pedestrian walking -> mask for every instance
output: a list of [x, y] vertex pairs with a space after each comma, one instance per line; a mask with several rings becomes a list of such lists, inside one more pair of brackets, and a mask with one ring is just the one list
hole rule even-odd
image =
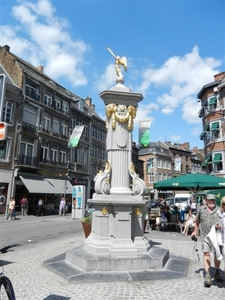
[[219, 216], [219, 220], [218, 225], [220, 226], [217, 226], [218, 229], [221, 233], [221, 242], [220, 249], [223, 255], [224, 263], [224, 273], [225, 271], [225, 197], [224, 195], [221, 199], [220, 204], [220, 208], [217, 212]]
[[59, 216], [63, 215], [61, 214], [65, 215], [66, 213], [66, 201], [64, 197], [63, 197], [60, 202], [59, 209]]
[[42, 217], [43, 213], [44, 207], [44, 202], [42, 198], [39, 198], [38, 202], [37, 211], [37, 216], [36, 214], [37, 218], [40, 214]]
[[26, 216], [27, 214], [27, 208], [28, 202], [27, 204], [28, 201], [26, 197], [24, 197], [20, 200], [21, 210], [21, 214], [22, 216]]
[[[215, 194], [208, 194], [206, 197], [206, 205], [200, 206], [197, 211], [194, 231], [192, 233], [192, 237], [197, 237], [199, 229], [199, 225], [201, 224], [200, 229], [200, 235], [202, 243], [203, 257], [203, 261], [205, 274], [204, 285], [206, 287], [210, 287], [212, 284], [212, 280], [210, 271], [211, 267], [210, 255], [213, 249], [212, 248], [206, 237], [209, 233], [213, 225], [215, 225], [219, 220], [219, 216], [217, 212], [218, 208], [216, 207]], [[214, 265], [216, 269], [214, 276], [214, 280], [221, 281], [221, 278], [219, 270], [220, 265], [220, 261], [218, 261], [216, 255], [214, 255]]]
[[8, 219], [9, 221], [13, 219], [14, 221], [15, 219], [15, 207], [16, 203], [14, 197], [11, 197], [9, 204], [9, 215]]

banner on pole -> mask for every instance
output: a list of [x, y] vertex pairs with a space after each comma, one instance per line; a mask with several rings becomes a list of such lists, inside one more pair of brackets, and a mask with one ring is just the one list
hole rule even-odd
[[151, 121], [149, 120], [145, 120], [147, 121], [140, 121], [139, 124], [139, 143], [142, 147], [146, 147], [149, 146], [150, 140], [150, 129]]
[[84, 128], [84, 125], [77, 125], [79, 126], [75, 126], [71, 135], [68, 143], [68, 147], [72, 148], [76, 148], [77, 147], [81, 136]]

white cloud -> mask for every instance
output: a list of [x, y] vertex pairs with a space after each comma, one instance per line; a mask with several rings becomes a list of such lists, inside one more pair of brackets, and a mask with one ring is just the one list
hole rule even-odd
[[192, 130], [192, 134], [196, 136], [200, 136], [201, 133], [203, 129], [201, 125], [198, 126], [193, 128]]
[[182, 137], [179, 135], [171, 135], [169, 138], [171, 142], [177, 142], [182, 140]]
[[58, 18], [55, 14], [55, 10], [49, 0], [40, 0], [35, 3], [21, 0], [20, 3], [12, 8], [13, 15], [20, 25], [16, 27], [4, 26], [0, 26], [1, 45], [10, 44], [11, 51], [35, 66], [42, 65], [45, 67], [44, 71], [49, 76], [56, 80], [62, 80], [67, 81], [73, 86], [87, 85], [87, 79], [82, 69], [87, 63], [85, 56], [90, 49], [90, 46], [81, 40], [76, 40], [71, 37], [68, 32], [69, 25], [67, 19]]
[[94, 84], [94, 87], [96, 91], [100, 92], [106, 89], [109, 89], [116, 84], [115, 81], [116, 79], [115, 64], [108, 64], [110, 65], [106, 66], [105, 71], [99, 78], [98, 77]]
[[154, 118], [151, 114], [152, 111], [157, 111], [159, 108], [158, 104], [152, 102], [147, 105], [139, 104], [137, 111], [137, 113], [136, 117], [134, 121], [134, 126], [139, 126], [139, 121], [148, 120], [150, 120], [151, 124], [154, 122]]
[[137, 89], [141, 91], [142, 93], [147, 95], [151, 91], [158, 91], [158, 97], [155, 98], [160, 107], [162, 113], [167, 114], [171, 113], [178, 107], [183, 109], [183, 113], [182, 118], [189, 123], [198, 123], [199, 121], [197, 114], [200, 108], [200, 107], [197, 101], [197, 94], [205, 83], [213, 81], [213, 75], [219, 72], [216, 68], [221, 65], [220, 61], [213, 58], [214, 57], [203, 58], [199, 55], [199, 51], [196, 45], [191, 52], [186, 54], [182, 57], [174, 56], [168, 59], [159, 69], [147, 68], [143, 71], [142, 76], [143, 80]]
[[202, 122], [201, 118], [198, 117], [198, 113], [201, 107], [201, 104], [198, 102], [197, 102], [196, 98], [189, 96], [191, 97], [186, 97], [184, 100], [183, 106], [182, 110], [183, 110], [182, 118], [188, 123], [195, 124], [199, 124]]

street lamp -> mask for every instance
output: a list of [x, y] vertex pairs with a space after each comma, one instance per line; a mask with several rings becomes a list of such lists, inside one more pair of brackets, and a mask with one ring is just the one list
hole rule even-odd
[[157, 173], [158, 169], [157, 171], [157, 159], [156, 152], [153, 152], [153, 156], [154, 154], [153, 159], [153, 181], [154, 195], [154, 199], [157, 199], [158, 197], [158, 191], [154, 188], [154, 184], [159, 180], [156, 180], [158, 176], [157, 175], [158, 171]]

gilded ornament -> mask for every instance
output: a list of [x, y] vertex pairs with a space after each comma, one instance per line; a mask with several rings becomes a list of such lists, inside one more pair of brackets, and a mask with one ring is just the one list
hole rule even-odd
[[104, 215], [104, 216], [108, 214], [108, 211], [106, 207], [103, 207], [102, 210], [102, 215]]
[[115, 59], [115, 66], [116, 72], [118, 79], [122, 81], [122, 83], [124, 82], [124, 78], [122, 73], [121, 71], [121, 67], [119, 66], [122, 66], [127, 73], [127, 61], [126, 57], [123, 57], [117, 56], [112, 52], [110, 48], [107, 48], [108, 50]]
[[106, 121], [106, 128], [108, 131], [108, 126], [110, 118], [111, 116], [111, 120], [112, 128], [115, 129], [116, 127], [116, 121], [119, 122], [123, 123], [128, 122], [127, 127], [128, 130], [133, 130], [133, 119], [137, 118], [136, 117], [136, 108], [132, 106], [120, 105], [116, 106], [118, 105], [112, 103], [107, 105], [106, 106], [106, 110], [105, 108], [107, 120]]
[[135, 214], [138, 216], [142, 215], [141, 214], [141, 212], [140, 208], [136, 208], [135, 210]]

